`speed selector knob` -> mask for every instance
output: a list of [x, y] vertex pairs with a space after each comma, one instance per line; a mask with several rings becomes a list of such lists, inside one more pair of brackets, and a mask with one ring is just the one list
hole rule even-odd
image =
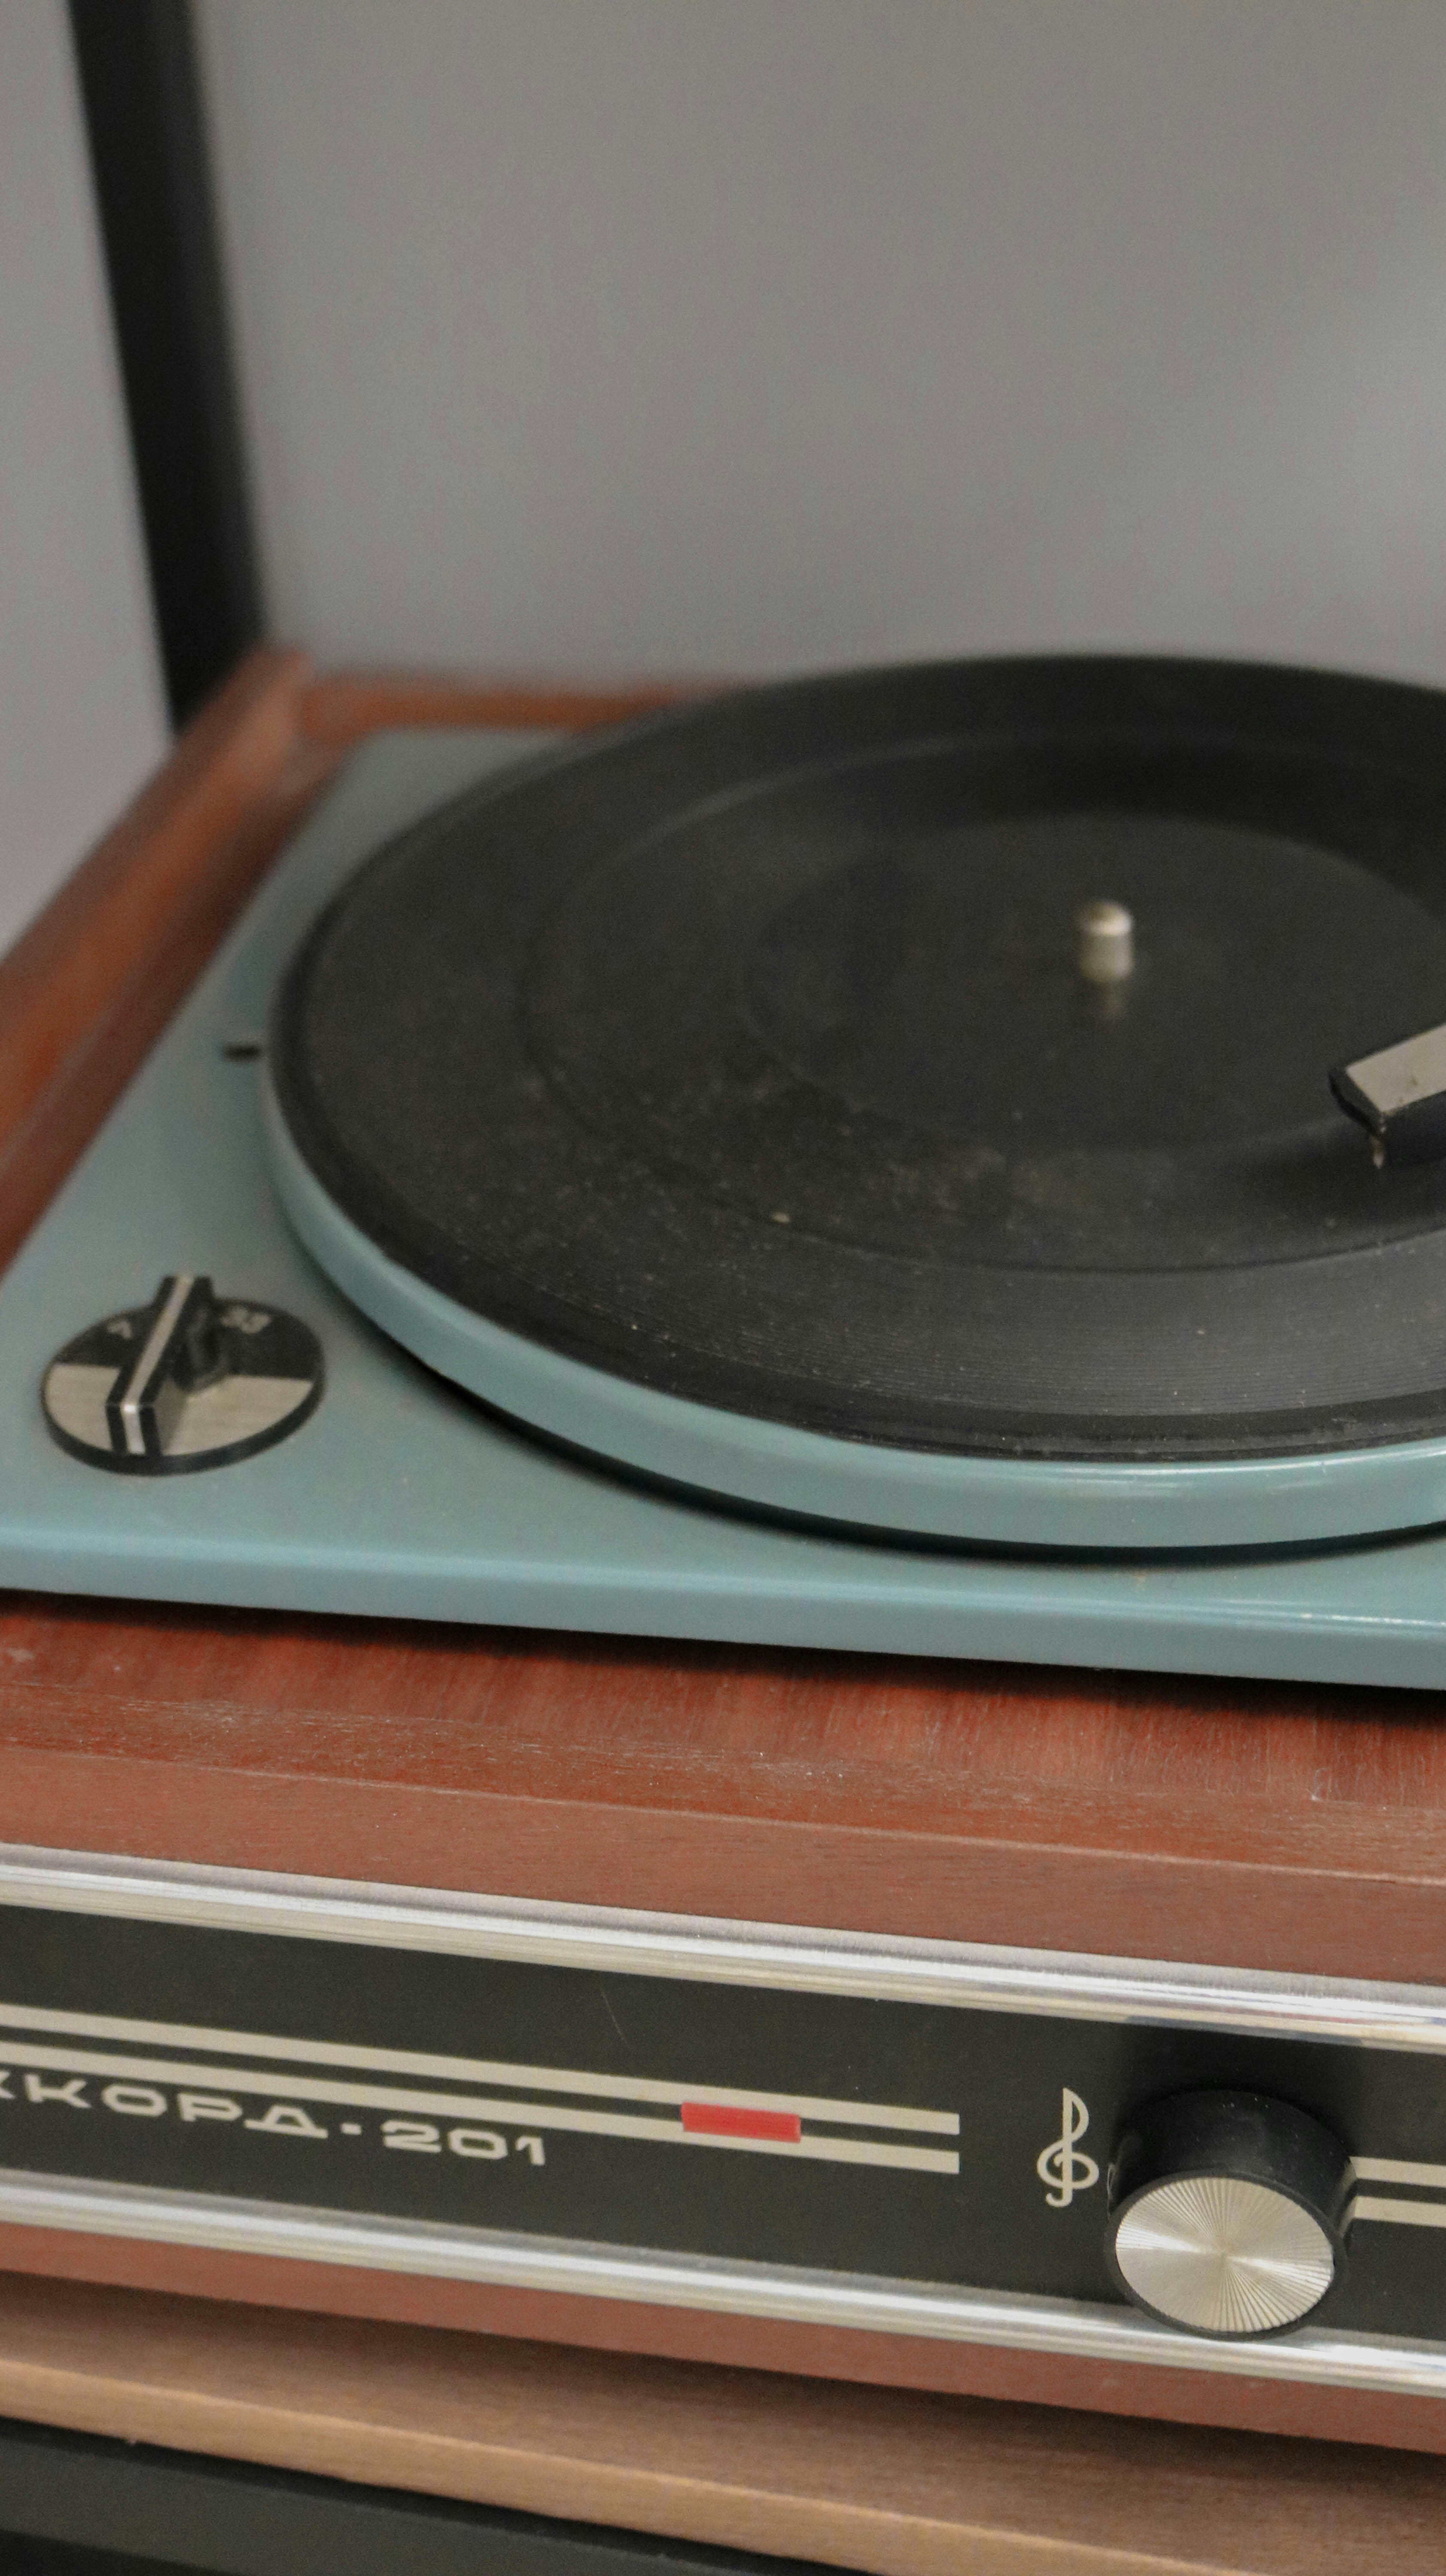
[[40, 1393], [46, 1426], [60, 1447], [90, 1465], [136, 1476], [172, 1475], [238, 1462], [273, 1445], [307, 1420], [321, 1399], [325, 1369], [320, 1343], [306, 1323], [272, 1306], [216, 1296], [209, 1277], [180, 1272], [163, 1278], [149, 1305], [112, 1313], [68, 1342], [47, 1368]]
[[1117, 2284], [1135, 2304], [1165, 2322], [1208, 2336], [1242, 2338], [1276, 2333], [1297, 2324], [1317, 2308], [1343, 2272], [1351, 2170], [1347, 2151], [1322, 2123], [1287, 2103], [1254, 2093], [1211, 2091], [1172, 2096], [1139, 2112], [1120, 2141], [1110, 2176], [1108, 2260]]

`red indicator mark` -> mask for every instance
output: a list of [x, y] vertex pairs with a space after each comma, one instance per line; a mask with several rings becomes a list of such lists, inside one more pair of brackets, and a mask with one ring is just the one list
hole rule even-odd
[[685, 2101], [681, 2106], [682, 2128], [689, 2134], [747, 2138], [792, 2143], [801, 2139], [801, 2118], [795, 2114]]

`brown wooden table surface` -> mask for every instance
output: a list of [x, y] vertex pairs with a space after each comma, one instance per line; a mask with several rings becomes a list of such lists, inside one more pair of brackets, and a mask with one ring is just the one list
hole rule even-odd
[[1075, 2413], [625, 2357], [0, 2276], [0, 2414], [272, 2465], [899, 2576], [1274, 2576], [1438, 2576], [1446, 2555], [1446, 2462], [1397, 2452], [1367, 2452], [1243, 2433], [1194, 2432]]
[[[1268, 1967], [1438, 1981], [1446, 1958], [1446, 1740], [1427, 1696], [1186, 1681], [13, 1598], [0, 1606], [0, 1831], [7, 1839], [423, 1884]], [[1434, 2447], [1441, 2409], [1173, 2372], [1114, 2372], [992, 2355], [704, 2319], [685, 2351], [832, 2374], [835, 2385], [621, 2354], [641, 2336], [675, 2352], [688, 2321], [586, 2301], [444, 2300], [449, 2285], [383, 2284], [372, 2305], [436, 2294], [428, 2314], [494, 2328], [484, 2336], [12, 2276], [4, 2295], [0, 2408], [256, 2456], [679, 2531], [872, 2567], [1404, 2567], [1443, 2494], [1434, 2462], [1063, 2412], [1086, 2405]], [[300, 654], [259, 654], [190, 730], [166, 768], [0, 966], [0, 1262], [16, 1247], [296, 821], [350, 745], [384, 722], [582, 725], [656, 702], [357, 674], [318, 679]], [[2, 2230], [0, 2263], [263, 2301], [367, 2304], [366, 2276], [307, 2283], [307, 2265], [265, 2267]], [[541, 2407], [552, 2448], [511, 2450], [435, 2410], [450, 2385], [515, 2424]], [[934, 2372], [961, 2388], [1050, 2398], [1049, 2410], [840, 2382]], [[611, 2346], [606, 2357], [524, 2340], [543, 2332]], [[603, 2446], [591, 2469], [567, 2451], [569, 2429]], [[788, 2500], [787, 2463], [809, 2463], [807, 2498]], [[709, 2467], [665, 2475], [666, 2444]], [[756, 2493], [738, 2462], [772, 2463]]]

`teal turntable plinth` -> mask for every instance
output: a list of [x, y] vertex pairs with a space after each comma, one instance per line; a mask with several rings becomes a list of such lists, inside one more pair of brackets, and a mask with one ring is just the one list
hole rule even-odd
[[[388, 1334], [387, 1269], [281, 1146], [284, 1210], [266, 1148], [266, 1025], [275, 983], [308, 927], [370, 849], [448, 797], [545, 744], [542, 736], [426, 732], [376, 737], [307, 822], [31, 1237], [0, 1289], [0, 1581], [15, 1587], [139, 1598], [908, 1653], [1426, 1687], [1446, 1682], [1446, 1534], [1446, 1460], [1431, 1441], [1374, 1448], [1355, 1460], [1233, 1461], [1196, 1489], [1188, 1545], [1151, 1546], [1151, 1530], [1180, 1526], [1150, 1501], [1172, 1483], [1168, 1465], [1137, 1471], [1129, 1546], [1059, 1545], [1061, 1495], [1086, 1531], [1093, 1469], [1055, 1470], [1051, 1545], [1029, 1544], [1029, 1469], [986, 1462], [1008, 1510], [1009, 1539], [982, 1545], [878, 1533], [887, 1510], [860, 1510], [876, 1530], [860, 1537], [803, 1518], [781, 1457], [778, 1519], [747, 1512], [599, 1464], [586, 1407], [588, 1372], [518, 1345], [534, 1375], [552, 1368], [555, 1400], [546, 1438], [442, 1376], [453, 1319], [436, 1299], [437, 1348], [425, 1366]], [[164, 1276], [208, 1275], [222, 1297], [274, 1305], [308, 1325], [325, 1353], [323, 1400], [291, 1438], [212, 1472], [152, 1478], [97, 1474], [47, 1436], [39, 1389], [52, 1356], [98, 1318], [142, 1306]], [[1366, 1495], [1371, 1534], [1238, 1546], [1240, 1494], [1276, 1483], [1282, 1529], [1292, 1528], [1292, 1492], [1343, 1486], [1337, 1533], [1370, 1484], [1395, 1479], [1404, 1531]], [[300, 1235], [326, 1254], [330, 1277], [313, 1262]]]

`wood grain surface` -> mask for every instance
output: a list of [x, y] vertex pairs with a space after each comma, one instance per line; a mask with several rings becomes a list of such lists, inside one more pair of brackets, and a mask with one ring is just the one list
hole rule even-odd
[[[9, 1597], [0, 1608], [0, 1808], [8, 1840], [393, 1883], [1252, 1966], [1424, 1979], [1440, 1976], [1446, 1845], [1446, 1739], [1418, 1698], [921, 1662]], [[1446, 2445], [1446, 2410], [1435, 2403], [778, 2324], [1, 2228], [0, 2263], [24, 2270], [853, 2378], [1424, 2448]]]
[[[166, 1609], [10, 1598], [0, 1603], [0, 1833], [12, 1841], [511, 1894], [1313, 1972], [1436, 1981], [1446, 1976], [1446, 1742], [1434, 1697]], [[17, 1241], [254, 884], [258, 871], [348, 746], [382, 723], [602, 722], [666, 695], [593, 696], [360, 674], [316, 678], [301, 655], [260, 655], [198, 721], [162, 774], [0, 969], [0, 1246]], [[546, 2299], [7, 2230], [0, 2256], [11, 2267], [706, 2358], [1433, 2447], [1446, 2409], [1184, 2373], [1127, 2371], [569, 2299]]]
[[353, 1620], [9, 1597], [0, 1606], [0, 1751], [10, 1838], [57, 1844], [104, 1825], [107, 1846], [140, 1854], [532, 1896], [1323, 1973], [1435, 1981], [1446, 1965], [1446, 1741], [1434, 1696], [1247, 1684]]
[[303, 739], [296, 710], [308, 667], [300, 654], [260, 653], [252, 658], [187, 732], [170, 760], [0, 962], [0, 1266], [7, 1262], [213, 950], [247, 894], [337, 760], [336, 750]]
[[1176, 2430], [1030, 2407], [787, 2380], [759, 2372], [671, 2366], [451, 2333], [398, 2329], [0, 2277], [0, 2413], [94, 2433], [897, 2576], [1257, 2576], [1438, 2576], [1446, 2550], [1446, 2463], [1247, 2435]]
[[403, 726], [482, 726], [499, 729], [556, 729], [571, 732], [620, 721], [661, 708], [720, 683], [698, 683], [689, 689], [662, 683], [601, 690], [562, 686], [555, 683], [457, 679], [406, 671], [342, 671], [311, 678], [301, 699], [300, 720], [308, 740], [336, 750], [349, 748], [379, 728]]

